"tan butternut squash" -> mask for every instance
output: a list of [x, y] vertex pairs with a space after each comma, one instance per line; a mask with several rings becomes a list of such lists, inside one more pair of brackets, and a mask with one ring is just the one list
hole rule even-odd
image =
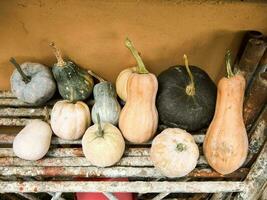
[[127, 99], [126, 103], [121, 112], [119, 123], [119, 127], [122, 132], [123, 136], [129, 141], [135, 143], [142, 143], [147, 141], [153, 137], [156, 131], [158, 123], [158, 115], [157, 110], [155, 104], [156, 96], [158, 85], [157, 79], [154, 74], [148, 72], [141, 58], [136, 50], [133, 46], [132, 42], [127, 38], [125, 43], [132, 53], [136, 60], [138, 64], [137, 71], [130, 76], [127, 82]]
[[228, 51], [226, 55], [226, 63], [228, 78], [224, 77], [219, 81], [218, 86], [217, 98], [215, 114], [206, 134], [203, 146], [204, 146], [204, 153], [208, 163], [214, 169], [218, 172], [222, 174], [228, 174], [233, 172], [239, 168], [244, 162], [246, 158], [248, 150], [248, 140], [246, 131], [245, 126], [243, 120], [243, 100], [245, 88], [245, 80], [243, 76], [238, 74], [234, 75], [231, 70], [230, 59], [230, 52]]
[[137, 67], [130, 67], [132, 68], [123, 69], [125, 70], [121, 71], [116, 80], [116, 91], [119, 97], [125, 102], [126, 102], [127, 96], [127, 83], [130, 76], [132, 74], [137, 71]]

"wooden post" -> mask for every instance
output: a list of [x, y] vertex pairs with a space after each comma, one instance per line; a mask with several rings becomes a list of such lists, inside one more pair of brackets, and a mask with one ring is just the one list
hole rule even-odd
[[267, 51], [266, 51], [253, 78], [251, 83], [246, 92], [245, 100], [244, 105], [244, 110], [243, 114], [244, 118], [244, 122], [248, 130], [250, 129], [253, 123], [257, 118], [262, 109], [265, 105], [267, 101]]
[[247, 177], [244, 182], [247, 185], [244, 191], [238, 194], [234, 199], [235, 200], [256, 200], [259, 192], [267, 181], [267, 158], [266, 160], [267, 154], [267, 143], [266, 141], [256, 161], [253, 165]]
[[260, 39], [256, 39], [252, 38], [253, 39], [249, 39], [243, 54], [235, 70], [236, 71], [244, 76], [246, 80], [246, 86], [248, 86], [252, 77], [252, 76], [256, 70], [257, 67], [265, 51], [266, 47], [266, 43], [264, 40]]

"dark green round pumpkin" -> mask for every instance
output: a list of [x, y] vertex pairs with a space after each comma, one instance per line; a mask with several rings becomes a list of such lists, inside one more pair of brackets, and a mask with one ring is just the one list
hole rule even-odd
[[93, 86], [94, 86], [93, 79], [89, 73], [85, 70], [76, 65], [74, 62], [67, 60], [69, 61], [65, 61], [62, 59], [61, 52], [56, 47], [54, 43], [49, 44], [54, 50], [54, 52], [58, 62], [53, 65], [52, 71], [58, 87], [60, 95], [65, 99], [67, 99], [73, 101], [84, 100], [88, 98], [92, 92]]
[[159, 89], [158, 88], [157, 100], [156, 102], [160, 120], [162, 124], [168, 127], [176, 127], [184, 129], [188, 131], [194, 131], [198, 130], [207, 126], [211, 120], [214, 114], [216, 99], [216, 86], [206, 72], [198, 67], [194, 66], [188, 66], [188, 62], [185, 56], [187, 67], [179, 65], [171, 67], [161, 73], [158, 77]]

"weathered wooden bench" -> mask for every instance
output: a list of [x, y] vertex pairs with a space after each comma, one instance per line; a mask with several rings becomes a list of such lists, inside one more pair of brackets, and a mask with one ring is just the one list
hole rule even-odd
[[[135, 145], [128, 143], [123, 157], [114, 167], [100, 168], [92, 166], [84, 157], [81, 147], [81, 141], [68, 141], [53, 137], [51, 146], [49, 151], [45, 157], [38, 161], [29, 161], [23, 160], [15, 156], [12, 150], [12, 142], [18, 130], [14, 131], [11, 130], [0, 133], [0, 193], [20, 193], [25, 199], [36, 199], [27, 193], [46, 192], [59, 197], [61, 192], [104, 192], [111, 199], [116, 199], [111, 192], [157, 193], [154, 199], [162, 199], [170, 193], [216, 193], [211, 199], [223, 199], [224, 194], [238, 192], [234, 199], [255, 200], [257, 195], [267, 180], [267, 143], [266, 145], [267, 108], [265, 108], [249, 133], [250, 148], [248, 157], [245, 165], [235, 172], [231, 174], [223, 176], [211, 169], [206, 162], [202, 152], [202, 144], [204, 137], [204, 133], [195, 134], [194, 137], [200, 149], [201, 155], [199, 159], [197, 167], [189, 174], [185, 177], [181, 178], [171, 179], [164, 177], [153, 167], [149, 157], [149, 152], [150, 144]], [[0, 125], [3, 129], [5, 126], [14, 127], [24, 126], [31, 120], [36, 118], [47, 119], [50, 113], [55, 100], [48, 102], [46, 106], [38, 107], [32, 107], [18, 100], [9, 92], [0, 92]], [[100, 181], [96, 182], [88, 180], [81, 181], [78, 177], [128, 177], [130, 182], [108, 182]]]

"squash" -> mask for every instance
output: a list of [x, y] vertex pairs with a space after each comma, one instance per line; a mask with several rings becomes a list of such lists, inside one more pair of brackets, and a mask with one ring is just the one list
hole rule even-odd
[[207, 73], [198, 67], [194, 66], [189, 66], [188, 63], [187, 57], [188, 56], [184, 55], [185, 62], [185, 66], [180, 66], [180, 65], [171, 67], [161, 73], [158, 77], [159, 86], [159, 90], [157, 95], [157, 99], [156, 103], [159, 114], [160, 123], [167, 127], [180, 128], [184, 129], [188, 131], [196, 131], [203, 128], [208, 126], [213, 116], [215, 108], [216, 96], [216, 86]]
[[116, 91], [118, 95], [120, 98], [121, 99], [125, 102], [126, 102], [127, 96], [127, 82], [131, 74], [133, 74], [135, 71], [136, 73], [137, 67], [132, 67], [130, 68], [124, 69], [124, 70], [120, 72], [116, 80]]
[[117, 100], [117, 95], [114, 87], [112, 83], [106, 81], [93, 72], [89, 70], [88, 73], [92, 76], [99, 80], [100, 82], [94, 86], [93, 93], [95, 102], [92, 108], [92, 112], [91, 113], [92, 117], [92, 121], [97, 124], [97, 113], [99, 114], [102, 122], [109, 123], [116, 125], [118, 124], [119, 117], [121, 110], [120, 104]]
[[38, 160], [45, 156], [45, 155], [48, 151], [50, 146], [52, 134], [52, 131], [48, 123], [38, 119], [32, 121], [28, 124], [18, 133], [13, 142], [13, 148], [14, 154], [18, 157], [22, 159], [29, 160], [34, 160], [32, 161]]
[[213, 119], [207, 131], [204, 142], [203, 147], [205, 156], [210, 166], [218, 172], [222, 174], [228, 174], [233, 172], [239, 168], [244, 162], [246, 158], [248, 150], [248, 140], [242, 114], [243, 110], [243, 102], [245, 87], [245, 80], [243, 76], [238, 74], [234, 75], [231, 70], [230, 57], [230, 51], [228, 51], [226, 55], [226, 64], [228, 76], [221, 79], [218, 84], [218, 89], [216, 107], [215, 114]]
[[87, 71], [81, 68], [71, 61], [64, 61], [62, 58], [60, 50], [58, 49], [54, 43], [49, 44], [53, 49], [55, 55], [57, 59], [57, 63], [53, 65], [52, 71], [54, 76], [56, 80], [60, 95], [65, 99], [68, 100], [73, 101], [84, 100], [88, 98], [92, 92], [93, 87], [94, 85], [92, 77], [89, 75]]
[[83, 152], [85, 156], [90, 162], [92, 164], [99, 167], [105, 167], [113, 165], [118, 162], [121, 158], [124, 152], [125, 148], [125, 143], [122, 135], [119, 129], [113, 125], [109, 123], [101, 123], [99, 114], [97, 114], [97, 118], [98, 122], [94, 125], [88, 128], [85, 133], [82, 139], [82, 146]]
[[70, 102], [67, 100], [63, 100], [56, 102], [51, 112], [51, 126], [54, 133], [59, 137], [63, 139], [70, 140], [75, 140], [80, 138], [84, 133], [91, 123], [90, 112], [89, 107], [84, 103], [80, 101], [78, 101], [75, 103]]
[[127, 99], [126, 103], [121, 112], [119, 120], [119, 127], [122, 132], [123, 136], [129, 141], [135, 143], [142, 143], [146, 142], [152, 138], [155, 134], [157, 128], [158, 122], [158, 115], [155, 103], [158, 86], [157, 80], [154, 74], [148, 72], [141, 58], [130, 40], [127, 38], [125, 43], [127, 48], [129, 48], [136, 60], [138, 64], [137, 71], [130, 76], [127, 83]]
[[53, 77], [51, 72], [49, 68], [41, 64], [37, 63], [26, 62], [21, 65], [18, 64], [14, 58], [11, 58], [10, 61], [16, 68], [16, 70], [14, 70], [10, 80], [11, 84], [11, 90], [14, 95], [19, 99], [27, 103], [35, 105], [39, 105], [44, 103], [50, 99], [54, 94], [56, 90], [56, 85]]
[[194, 140], [193, 136], [184, 130], [177, 128], [168, 128], [163, 131], [153, 139], [150, 154], [151, 159], [156, 169], [157, 169], [164, 175], [168, 177], [181, 177], [186, 175], [192, 171], [196, 167], [199, 156], [199, 152], [198, 147]]

